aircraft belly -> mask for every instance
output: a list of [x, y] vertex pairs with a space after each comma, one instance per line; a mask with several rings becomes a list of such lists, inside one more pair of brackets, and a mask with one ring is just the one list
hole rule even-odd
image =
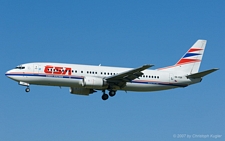
[[81, 79], [77, 79], [65, 78], [49, 77], [37, 77], [32, 76], [28, 77], [26, 80], [25, 78], [25, 82], [32, 84], [38, 85], [42, 85], [57, 86], [61, 86], [70, 87], [79, 86], [79, 83]]
[[157, 84], [140, 84], [128, 83], [123, 89], [123, 90], [130, 91], [143, 91], [141, 92], [155, 91], [164, 90], [176, 88], [176, 86], [163, 85]]

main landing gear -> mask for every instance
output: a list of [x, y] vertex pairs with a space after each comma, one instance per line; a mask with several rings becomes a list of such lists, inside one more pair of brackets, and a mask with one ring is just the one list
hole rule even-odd
[[108, 96], [112, 97], [115, 96], [116, 92], [116, 91], [111, 90], [109, 91], [109, 95], [105, 93], [105, 90], [101, 91], [103, 92], [102, 99], [102, 100], [106, 100], [110, 97]]
[[110, 92], [109, 90], [109, 96], [113, 97], [114, 95], [115, 97], [116, 91], [111, 90]]
[[103, 93], [102, 98], [102, 100], [107, 100], [109, 97], [107, 94]]

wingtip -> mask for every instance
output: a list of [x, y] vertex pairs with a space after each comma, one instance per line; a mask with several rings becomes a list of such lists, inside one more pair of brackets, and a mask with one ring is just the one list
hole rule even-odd
[[143, 66], [147, 67], [153, 67], [155, 65], [151, 64], [147, 64]]
[[199, 39], [196, 41], [208, 41], [205, 39]]

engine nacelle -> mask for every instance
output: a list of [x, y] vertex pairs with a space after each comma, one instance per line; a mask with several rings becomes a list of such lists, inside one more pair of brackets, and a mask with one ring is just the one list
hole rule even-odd
[[97, 91], [92, 90], [94, 89], [80, 88], [74, 87], [70, 87], [70, 92], [71, 94], [84, 95], [88, 96], [88, 95], [93, 93]]
[[96, 89], [100, 89], [107, 88], [108, 84], [106, 83], [107, 82], [102, 79], [103, 78], [94, 77], [86, 77], [82, 80], [81, 85], [86, 88]]

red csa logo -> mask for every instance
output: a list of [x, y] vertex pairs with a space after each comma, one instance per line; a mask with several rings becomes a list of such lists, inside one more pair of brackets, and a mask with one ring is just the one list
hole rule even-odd
[[67, 75], [65, 74], [71, 75], [72, 69], [67, 67], [59, 67], [47, 65], [48, 66], [45, 66], [44, 72], [48, 74], [56, 74]]

